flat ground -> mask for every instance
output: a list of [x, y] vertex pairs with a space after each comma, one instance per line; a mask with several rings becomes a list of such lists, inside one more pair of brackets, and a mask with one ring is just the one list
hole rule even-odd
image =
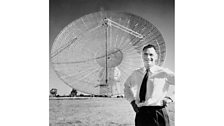
[[[134, 126], [134, 122], [135, 114], [130, 104], [123, 98], [98, 98], [93, 97], [89, 98], [73, 98], [53, 99], [49, 100], [50, 106], [49, 104], [50, 122], [50, 126]], [[170, 104], [167, 108], [168, 112], [170, 116], [171, 126], [174, 126], [174, 104]]]

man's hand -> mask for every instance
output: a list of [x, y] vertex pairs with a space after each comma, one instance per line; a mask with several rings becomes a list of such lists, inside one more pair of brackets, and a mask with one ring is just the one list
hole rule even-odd
[[136, 103], [135, 104], [135, 100], [134, 99], [131, 103], [132, 106], [135, 112], [138, 113], [139, 111], [139, 109]]
[[173, 101], [170, 97], [166, 97], [161, 101], [163, 102], [163, 106], [167, 106], [169, 103], [173, 102]]

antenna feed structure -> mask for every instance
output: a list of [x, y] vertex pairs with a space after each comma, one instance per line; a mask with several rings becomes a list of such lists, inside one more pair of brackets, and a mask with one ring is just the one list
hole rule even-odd
[[104, 18], [103, 21], [102, 26], [107, 26], [105, 27], [112, 26], [111, 22], [108, 18]]

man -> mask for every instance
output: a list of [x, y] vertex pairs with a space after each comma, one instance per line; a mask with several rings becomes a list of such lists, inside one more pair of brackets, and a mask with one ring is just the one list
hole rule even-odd
[[158, 59], [158, 55], [157, 55], [155, 46], [151, 45], [148, 45], [143, 48], [142, 53], [142, 58], [144, 62], [144, 67], [134, 71], [126, 81], [124, 85], [124, 93], [125, 97], [131, 104], [135, 112], [136, 112], [135, 123], [136, 126], [170, 126], [168, 115], [166, 109], [165, 110], [166, 104], [165, 100], [169, 87], [169, 85], [174, 85], [174, 73], [169, 70], [156, 65], [156, 60]]

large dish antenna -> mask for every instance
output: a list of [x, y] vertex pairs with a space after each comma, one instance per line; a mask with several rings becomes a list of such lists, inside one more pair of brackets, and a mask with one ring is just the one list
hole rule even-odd
[[105, 11], [99, 11], [101, 12], [92, 13], [84, 16], [72, 22], [62, 30], [56, 38], [52, 47], [50, 58], [55, 71], [60, 79], [64, 81], [69, 86], [85, 93], [91, 94], [112, 96], [113, 95], [122, 95], [124, 86], [123, 85], [125, 81], [132, 72], [139, 68], [144, 66], [141, 57], [141, 51], [144, 45], [151, 44], [155, 45], [157, 50], [158, 56], [157, 64], [160, 65], [164, 62], [166, 50], [164, 40], [161, 34], [153, 24], [146, 20], [138, 16], [128, 13]]

